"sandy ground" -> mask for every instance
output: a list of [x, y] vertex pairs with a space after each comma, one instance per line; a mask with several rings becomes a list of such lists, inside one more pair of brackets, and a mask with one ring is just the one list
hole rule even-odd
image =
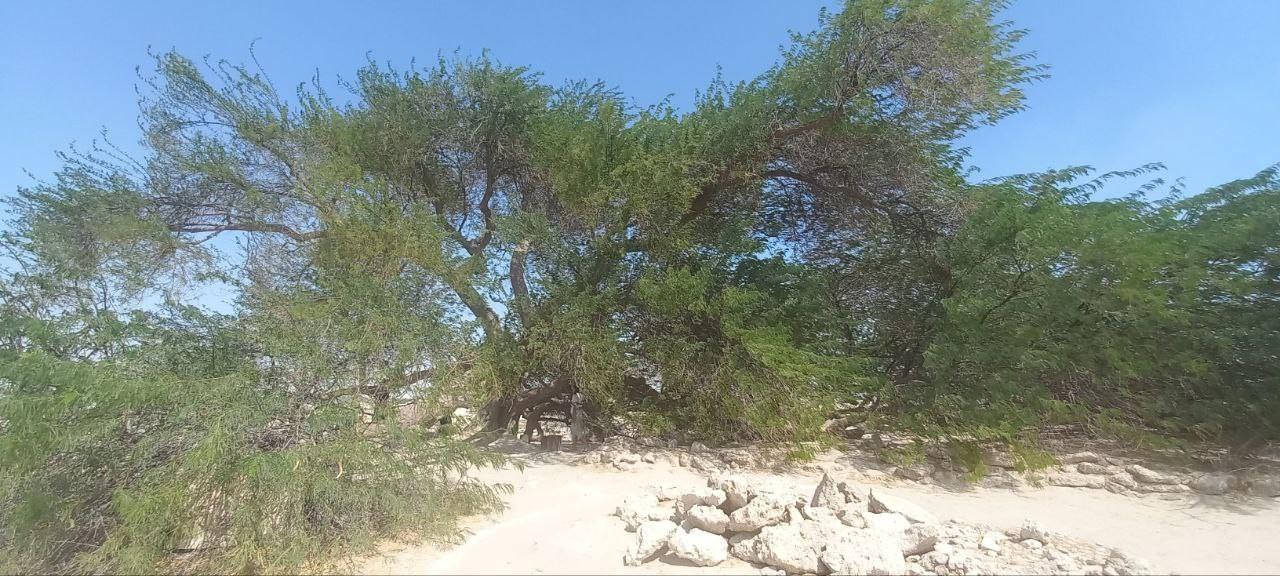
[[[509, 509], [498, 518], [477, 518], [468, 525], [473, 534], [461, 545], [447, 549], [429, 545], [388, 547], [384, 555], [360, 562], [362, 572], [377, 574], [758, 574], [758, 570], [735, 559], [715, 567], [696, 569], [668, 556], [635, 568], [622, 565], [622, 554], [634, 537], [612, 513], [623, 496], [649, 485], [703, 486], [705, 475], [661, 461], [623, 472], [596, 465], [573, 466], [534, 457], [523, 473], [508, 469], [484, 472], [485, 480], [512, 483], [516, 491], [508, 497]], [[923, 505], [941, 519], [950, 518], [1002, 528], [1016, 527], [1029, 517], [1060, 533], [1124, 550], [1145, 559], [1158, 571], [1185, 574], [1259, 574], [1280, 572], [1280, 504], [1273, 500], [1250, 500], [1192, 496], [1171, 500], [1127, 497], [1100, 490], [1051, 487], [1020, 490], [982, 489], [956, 491], [889, 480], [889, 490]], [[812, 490], [821, 474], [805, 472], [786, 475], [748, 474], [770, 484], [785, 482]], [[877, 482], [861, 482], [874, 487]]]

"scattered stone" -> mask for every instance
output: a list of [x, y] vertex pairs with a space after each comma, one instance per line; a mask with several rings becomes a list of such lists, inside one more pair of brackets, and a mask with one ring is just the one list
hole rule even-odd
[[1214, 495], [1226, 494], [1236, 482], [1232, 476], [1225, 474], [1205, 474], [1194, 479], [1188, 484], [1191, 489], [1203, 494]]
[[643, 462], [651, 464], [656, 463], [657, 459], [655, 454], [652, 452], [647, 452], [640, 458]]
[[696, 454], [701, 453], [705, 453], [710, 451], [708, 447], [704, 443], [698, 442], [693, 442], [690, 447], [690, 452]]
[[773, 494], [763, 494], [757, 496], [741, 508], [730, 514], [727, 529], [734, 532], [749, 531], [755, 531], [781, 522], [784, 518], [786, 502]]
[[678, 465], [682, 467], [687, 467], [691, 466], [692, 462], [692, 457], [687, 453], [681, 452], [678, 457]]
[[640, 524], [636, 531], [637, 537], [635, 541], [628, 549], [624, 557], [624, 563], [629, 566], [637, 566], [651, 559], [667, 546], [668, 541], [677, 528], [676, 524], [668, 520], [662, 521], [651, 521]]
[[[958, 487], [965, 486], [967, 482], [963, 475], [957, 471], [941, 468], [934, 471], [931, 477], [936, 483], [946, 486]], [[990, 477], [995, 475], [989, 475], [984, 478], [984, 482]]]
[[1005, 489], [1021, 489], [1025, 484], [1021, 476], [995, 468], [995, 473], [988, 474], [982, 478], [981, 485], [988, 488]]
[[634, 453], [630, 452], [626, 452], [617, 457], [617, 461], [626, 464], [634, 464], [640, 462], [640, 456]]
[[871, 489], [868, 495], [868, 510], [874, 513], [895, 512], [903, 516], [912, 523], [937, 524], [937, 518], [917, 505], [899, 497], [883, 492], [878, 493]]
[[676, 529], [669, 539], [667, 546], [674, 555], [689, 561], [698, 566], [713, 566], [728, 559], [728, 543], [723, 537], [695, 528], [687, 531]]
[[991, 466], [1003, 468], [1017, 468], [1017, 463], [1015, 457], [1010, 453], [1002, 451], [986, 451], [981, 454], [981, 459], [986, 466]]
[[1099, 476], [1082, 474], [1077, 472], [1061, 471], [1049, 473], [1046, 477], [1046, 483], [1054, 486], [1073, 487], [1096, 488], [1104, 488], [1106, 484], [1106, 478]]
[[905, 479], [918, 482], [926, 479], [931, 475], [934, 470], [932, 466], [926, 463], [917, 465], [907, 466], [900, 466], [895, 470], [894, 475]]
[[720, 467], [716, 462], [708, 458], [698, 456], [694, 456], [692, 459], [691, 466], [695, 469], [710, 473], [718, 472]]
[[1137, 492], [1146, 493], [1177, 494], [1187, 493], [1191, 492], [1191, 488], [1183, 484], [1139, 484], [1135, 489]]
[[865, 479], [877, 482], [883, 482], [889, 480], [889, 475], [881, 470], [872, 469], [862, 470], [861, 472]]
[[1043, 544], [1040, 540], [1034, 539], [1026, 539], [1021, 541], [1021, 544], [1025, 547], [1031, 550], [1038, 550], [1042, 548]]
[[1157, 472], [1149, 469], [1137, 464], [1131, 464], [1125, 468], [1138, 482], [1149, 484], [1180, 484], [1179, 479], [1174, 476]]
[[1082, 474], [1099, 475], [1104, 475], [1110, 473], [1110, 469], [1105, 466], [1091, 462], [1081, 462], [1076, 465], [1076, 471]]
[[716, 534], [723, 534], [728, 526], [729, 518], [722, 510], [716, 507], [707, 505], [699, 505], [691, 508], [688, 512], [686, 518], [693, 526], [704, 531]]
[[1066, 455], [1060, 458], [1059, 459], [1062, 464], [1076, 464], [1084, 462], [1095, 463], [1100, 463], [1102, 460], [1100, 456], [1092, 452], [1085, 451]]

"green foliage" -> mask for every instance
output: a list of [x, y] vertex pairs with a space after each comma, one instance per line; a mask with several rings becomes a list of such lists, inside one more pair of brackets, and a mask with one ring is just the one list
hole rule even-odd
[[[565, 418], [578, 391], [595, 434], [624, 429], [690, 441], [778, 443], [803, 460], [831, 441], [827, 420], [946, 439], [953, 458], [980, 478], [984, 448], [1003, 443], [1030, 470], [1052, 463], [1036, 442], [1044, 425], [1073, 424], [1149, 447], [1198, 439], [1229, 443], [1244, 452], [1280, 435], [1280, 260], [1280, 181], [1276, 167], [1195, 196], [1147, 200], [1159, 180], [1120, 200], [1092, 201], [1091, 193], [1159, 166], [1085, 180], [1090, 170], [1075, 168], [969, 184], [957, 140], [968, 130], [1022, 109], [1022, 87], [1043, 72], [1017, 45], [1023, 33], [995, 20], [1002, 4], [983, 0], [857, 0], [821, 17], [819, 30], [794, 36], [775, 66], [747, 82], [713, 81], [688, 112], [663, 104], [640, 109], [602, 83], [545, 84], [537, 73], [484, 56], [401, 70], [371, 62], [342, 85], [351, 92], [337, 99], [315, 84], [283, 96], [260, 69], [159, 53], [142, 93], [145, 160], [129, 158], [111, 146], [68, 155], [54, 179], [20, 191], [9, 203], [0, 299], [0, 569], [57, 572], [298, 572], [401, 534], [453, 538], [460, 516], [499, 508], [498, 491], [469, 479], [467, 470], [503, 461], [465, 441], [495, 438], [526, 419]], [[233, 313], [217, 316], [178, 303], [215, 280], [236, 299]], [[463, 439], [457, 423], [428, 428], [460, 406], [484, 409], [484, 431]], [[923, 458], [923, 443], [883, 455], [906, 465]], [[220, 251], [218, 239], [237, 243], [237, 256]], [[173, 551], [199, 548], [176, 565]]]

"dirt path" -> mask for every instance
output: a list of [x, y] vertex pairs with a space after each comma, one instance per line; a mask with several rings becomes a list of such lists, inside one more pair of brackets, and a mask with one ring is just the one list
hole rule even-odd
[[[508, 510], [500, 519], [478, 519], [469, 526], [474, 533], [464, 544], [447, 550], [429, 546], [406, 546], [362, 563], [363, 572], [373, 574], [709, 574], [758, 573], [754, 568], [735, 560], [710, 568], [694, 568], [659, 560], [637, 567], [622, 566], [622, 553], [634, 537], [612, 513], [623, 495], [641, 490], [645, 485], [701, 485], [705, 477], [690, 469], [660, 463], [625, 472], [594, 466], [534, 463], [522, 473], [511, 470], [487, 472], [485, 479], [514, 484]], [[1148, 560], [1156, 570], [1187, 574], [1256, 574], [1280, 572], [1280, 506], [1274, 501], [1236, 501], [1215, 497], [1188, 497], [1178, 500], [1126, 497], [1103, 491], [1053, 487], [1020, 491], [993, 490], [953, 491], [908, 483], [893, 483], [889, 489], [924, 506], [942, 519], [951, 518], [1003, 528], [1015, 527], [1028, 517], [1064, 534], [1118, 548]], [[752, 473], [760, 482], [786, 482], [811, 489], [819, 478], [812, 473], [785, 476]]]

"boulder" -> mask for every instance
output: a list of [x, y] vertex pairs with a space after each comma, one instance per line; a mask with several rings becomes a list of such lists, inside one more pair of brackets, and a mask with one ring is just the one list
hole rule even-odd
[[1103, 477], [1094, 475], [1082, 474], [1077, 472], [1061, 471], [1050, 472], [1046, 477], [1046, 483], [1050, 485], [1068, 487], [1101, 488], [1105, 487], [1107, 480]]
[[1138, 482], [1148, 484], [1181, 484], [1180, 480], [1175, 476], [1154, 471], [1137, 464], [1131, 464], [1125, 468], [1127, 472], [1135, 478]]
[[1137, 481], [1126, 471], [1121, 471], [1106, 477], [1107, 481], [1114, 484], [1130, 490], [1135, 489], [1138, 485]]
[[643, 462], [651, 464], [656, 463], [657, 459], [656, 455], [652, 452], [647, 452], [640, 458]]
[[1049, 530], [1039, 523], [1033, 520], [1027, 519], [1023, 523], [1018, 532], [1018, 540], [1024, 540], [1033, 539], [1043, 543], [1048, 543], [1052, 534]]
[[1269, 498], [1280, 496], [1280, 477], [1272, 476], [1259, 476], [1249, 479], [1247, 490], [1250, 495]]
[[907, 569], [898, 541], [889, 535], [870, 531], [847, 531], [839, 534], [839, 539], [828, 543], [820, 556], [821, 563], [834, 575], [894, 575], [906, 573]]
[[781, 497], [771, 494], [763, 494], [757, 496], [744, 506], [730, 514], [727, 530], [737, 532], [755, 531], [782, 522], [785, 516], [785, 509], [788, 502]]
[[924, 524], [913, 524], [904, 531], [900, 538], [901, 547], [903, 556], [910, 556], [926, 554], [934, 549], [940, 537], [940, 530], [936, 525]]
[[1233, 476], [1226, 474], [1205, 474], [1194, 479], [1187, 485], [1193, 490], [1202, 494], [1215, 495], [1219, 495], [1224, 494], [1231, 490], [1235, 482]]
[[852, 503], [845, 505], [843, 509], [835, 512], [840, 521], [847, 526], [860, 529], [866, 528], [868, 524], [865, 517], [872, 514]]
[[703, 443], [699, 442], [693, 442], [690, 448], [690, 452], [696, 454], [701, 453], [705, 453], [710, 452], [709, 448]]
[[687, 453], [681, 452], [678, 457], [677, 462], [679, 466], [683, 467], [687, 467], [691, 466], [692, 462], [692, 457]]
[[875, 513], [884, 513], [888, 512], [900, 514], [912, 523], [938, 524], [936, 517], [917, 505], [899, 497], [883, 492], [876, 492], [872, 489], [868, 495], [868, 511]]
[[628, 530], [632, 531], [645, 522], [652, 521], [669, 520], [673, 514], [669, 507], [660, 505], [656, 496], [652, 494], [638, 494], [626, 497], [613, 513], [625, 522]]
[[912, 524], [906, 517], [898, 513], [869, 513], [862, 516], [865, 522], [866, 529], [893, 535], [896, 537], [904, 533]]
[[824, 472], [821, 480], [815, 490], [809, 502], [808, 506], [834, 508], [838, 504], [843, 504], [846, 502], [844, 494], [840, 491], [836, 482], [828, 473]]
[[711, 488], [696, 488], [693, 490], [685, 493], [676, 499], [676, 512], [682, 515], [686, 513], [695, 506], [703, 505], [717, 507], [724, 503], [725, 499], [725, 494], [722, 490]]
[[732, 475], [717, 475], [709, 478], [707, 484], [709, 488], [722, 490], [725, 495], [725, 501], [719, 506], [725, 513], [731, 513], [745, 506], [755, 495], [753, 490], [743, 477]]
[[837, 513], [830, 508], [818, 506], [808, 506], [799, 510], [803, 519], [819, 522], [826, 522], [841, 523], [841, 520]]
[[843, 535], [855, 531], [842, 525], [800, 520], [792, 522], [764, 527], [758, 535], [738, 542], [733, 548], [734, 555], [745, 560], [780, 568], [790, 573], [813, 573], [824, 574], [828, 572], [821, 563], [821, 555], [824, 549]]
[[640, 524], [636, 530], [637, 537], [624, 556], [624, 563], [629, 566], [637, 566], [657, 556], [660, 551], [666, 547], [671, 536], [677, 529], [676, 524], [668, 520], [662, 521], [651, 521]]
[[705, 505], [699, 505], [690, 508], [686, 516], [686, 520], [690, 522], [693, 526], [704, 531], [716, 534], [723, 534], [728, 526], [729, 518], [721, 509], [713, 506]]
[[677, 499], [685, 491], [681, 488], [676, 486], [663, 486], [651, 485], [646, 487], [647, 491], [655, 495], [659, 501], [672, 501]]
[[689, 561], [698, 566], [712, 566], [725, 561], [728, 557], [728, 543], [723, 537], [695, 528], [687, 531], [678, 529], [670, 536], [667, 545], [673, 555]]
[[1076, 471], [1082, 474], [1097, 475], [1104, 475], [1110, 473], [1110, 469], [1105, 466], [1091, 462], [1081, 462], [1076, 465]]
[[626, 464], [634, 464], [639, 462], [641, 457], [635, 453], [629, 452], [624, 452], [617, 457], [617, 461]]

